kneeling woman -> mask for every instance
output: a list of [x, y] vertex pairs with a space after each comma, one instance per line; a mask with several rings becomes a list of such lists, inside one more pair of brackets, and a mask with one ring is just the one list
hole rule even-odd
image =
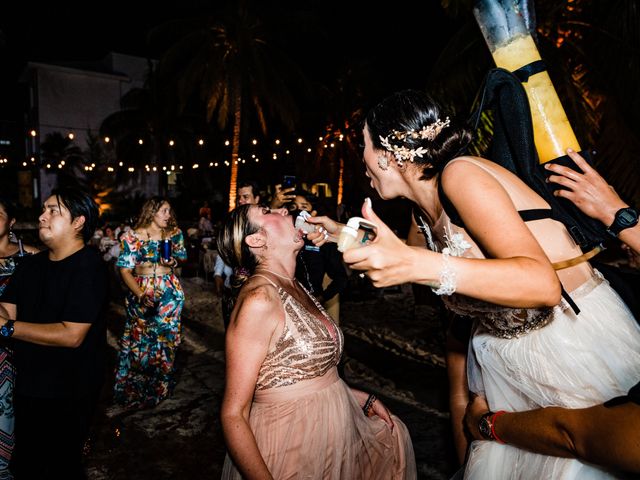
[[285, 210], [272, 210], [255, 205], [243, 205], [231, 213], [219, 235], [218, 242], [220, 253], [227, 264], [247, 273], [226, 333], [226, 385], [221, 414], [224, 433], [229, 453], [224, 466], [222, 479], [250, 478], [255, 479], [307, 478], [323, 479], [416, 479], [416, 468], [413, 450], [406, 426], [372, 395], [350, 388], [339, 378], [336, 368], [343, 350], [343, 334], [323, 309], [295, 279], [296, 255], [304, 244], [301, 231], [295, 229]]

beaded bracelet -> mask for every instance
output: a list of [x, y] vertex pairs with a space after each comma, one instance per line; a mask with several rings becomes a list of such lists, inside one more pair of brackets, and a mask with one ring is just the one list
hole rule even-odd
[[456, 290], [457, 284], [456, 277], [456, 273], [452, 267], [449, 260], [450, 254], [449, 248], [444, 248], [442, 251], [442, 269], [439, 276], [439, 288], [432, 288], [433, 292], [438, 295], [442, 295], [451, 296]]
[[368, 397], [363, 407], [362, 408], [364, 415], [368, 417], [371, 409], [373, 405], [377, 400], [376, 396], [372, 393]]

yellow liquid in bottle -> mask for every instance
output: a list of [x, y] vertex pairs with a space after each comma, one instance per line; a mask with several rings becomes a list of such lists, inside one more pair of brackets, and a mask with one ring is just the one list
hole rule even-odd
[[[566, 149], [571, 148], [577, 151], [582, 150], [570, 125], [548, 73], [545, 71], [532, 76], [523, 85], [528, 97], [531, 111], [535, 145], [538, 153], [540, 163], [544, 163], [566, 154]], [[512, 71], [530, 63], [542, 59], [531, 36], [527, 35], [516, 38], [509, 43], [496, 49], [492, 55], [497, 66]]]

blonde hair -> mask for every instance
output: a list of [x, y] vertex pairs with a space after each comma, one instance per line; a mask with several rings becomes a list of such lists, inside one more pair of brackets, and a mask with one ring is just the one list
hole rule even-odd
[[248, 215], [250, 208], [256, 205], [247, 204], [238, 207], [229, 213], [217, 235], [217, 241], [218, 251], [225, 263], [234, 269], [234, 273], [232, 281], [234, 287], [239, 287], [251, 276], [258, 264], [258, 260], [245, 241], [246, 237], [259, 231], [260, 227], [250, 222]]
[[133, 229], [146, 228], [151, 224], [155, 215], [166, 202], [170, 207], [170, 217], [166, 228], [163, 232], [173, 232], [177, 227], [177, 223], [174, 211], [168, 199], [161, 197], [152, 197], [143, 204], [135, 225]]

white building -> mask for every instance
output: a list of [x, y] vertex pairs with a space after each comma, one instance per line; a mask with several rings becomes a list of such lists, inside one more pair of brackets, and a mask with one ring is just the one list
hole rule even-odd
[[[74, 143], [83, 150], [87, 148], [87, 140], [89, 133], [97, 136], [102, 121], [111, 114], [120, 110], [122, 96], [132, 89], [143, 87], [149, 71], [149, 61], [144, 58], [110, 52], [102, 61], [60, 64], [28, 63], [20, 80], [28, 85], [29, 103], [26, 121], [29, 131], [26, 148], [27, 158], [36, 164], [40, 156], [40, 145], [50, 133], [58, 132], [65, 136], [73, 135]], [[27, 169], [19, 172], [20, 203], [27, 205], [40, 202], [49, 195], [56, 182], [56, 174], [45, 168], [40, 168], [38, 175]], [[127, 191], [138, 190], [144, 193], [155, 194], [158, 182], [152, 175], [132, 176], [131, 185], [126, 185]]]

